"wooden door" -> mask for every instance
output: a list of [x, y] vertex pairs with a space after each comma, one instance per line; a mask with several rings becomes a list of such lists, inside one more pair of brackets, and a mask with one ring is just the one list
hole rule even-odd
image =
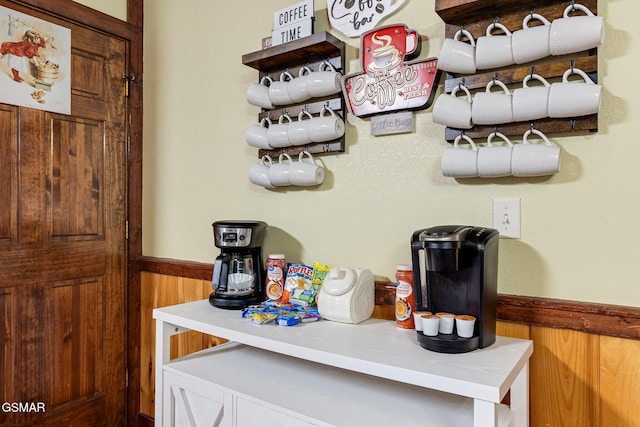
[[126, 43], [122, 40], [0, 1], [0, 3], [34, 16], [71, 28], [72, 46], [72, 115], [63, 115], [0, 103], [0, 317], [0, 426], [120, 426], [126, 424], [126, 170], [126, 106], [123, 76], [126, 72]]

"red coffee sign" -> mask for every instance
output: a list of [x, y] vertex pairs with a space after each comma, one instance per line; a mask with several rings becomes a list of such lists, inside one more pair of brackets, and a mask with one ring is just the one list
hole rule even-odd
[[419, 109], [429, 107], [439, 74], [436, 57], [405, 63], [406, 58], [415, 52], [419, 45], [419, 36], [416, 31], [408, 29], [405, 25], [394, 25], [375, 29], [361, 36], [360, 58], [363, 71], [344, 76], [342, 80], [343, 91], [350, 113], [357, 116], [365, 116], [399, 110]]

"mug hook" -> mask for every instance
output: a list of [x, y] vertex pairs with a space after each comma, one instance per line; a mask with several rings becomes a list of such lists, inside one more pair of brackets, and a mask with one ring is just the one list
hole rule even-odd
[[531, 66], [530, 71], [530, 78], [533, 78], [533, 76], [535, 73], [535, 68], [536, 70], [535, 66]]

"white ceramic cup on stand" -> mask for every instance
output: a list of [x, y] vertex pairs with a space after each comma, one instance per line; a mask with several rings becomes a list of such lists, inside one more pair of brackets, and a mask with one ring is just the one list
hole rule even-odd
[[279, 80], [273, 81], [269, 87], [269, 97], [273, 105], [289, 105], [294, 103], [289, 94], [289, 90], [288, 86], [293, 77], [289, 72], [285, 71], [280, 74]]
[[[545, 17], [539, 14], [529, 13], [523, 20], [523, 29], [512, 32], [512, 50], [513, 58], [516, 64], [522, 64], [544, 58], [550, 55], [549, 39], [551, 24]], [[528, 27], [530, 20], [537, 20], [543, 23], [541, 25]]]
[[[477, 160], [478, 175], [485, 178], [494, 177], [502, 177], [511, 175], [511, 164], [513, 143], [503, 134], [496, 131], [490, 134], [487, 139], [487, 145], [479, 148]], [[502, 139], [506, 145], [493, 145], [494, 136]]]
[[[292, 185], [301, 186], [313, 186], [321, 184], [323, 182], [325, 174], [324, 167], [316, 163], [311, 153], [307, 151], [303, 151], [299, 153], [298, 161], [292, 163], [289, 172], [289, 180]], [[310, 161], [303, 161], [306, 156]]]
[[309, 136], [311, 141], [316, 143], [319, 142], [324, 142], [333, 140], [343, 137], [345, 130], [345, 125], [343, 119], [337, 115], [334, 111], [327, 107], [324, 107], [320, 113], [319, 117], [314, 117], [310, 122], [308, 126]]
[[267, 140], [269, 145], [274, 148], [281, 148], [288, 147], [292, 145], [289, 139], [289, 126], [292, 121], [291, 117], [283, 113], [279, 118], [277, 123], [272, 123], [269, 127], [267, 131]]
[[[504, 83], [495, 78], [486, 85], [486, 91], [475, 93], [472, 104], [472, 121], [474, 124], [487, 125], [493, 125], [513, 122], [512, 97], [510, 91]], [[492, 91], [493, 86], [497, 86], [502, 89], [502, 93], [496, 91]]]
[[269, 176], [269, 170], [273, 163], [271, 157], [267, 155], [265, 155], [255, 164], [251, 166], [249, 173], [249, 178], [250, 182], [256, 185], [261, 186], [265, 188], [275, 188], [271, 183]]
[[[447, 177], [463, 178], [474, 177], [478, 176], [477, 160], [478, 148], [471, 138], [464, 134], [460, 134], [455, 138], [453, 146], [445, 148], [441, 161], [441, 170], [443, 175]], [[470, 148], [462, 148], [459, 143], [464, 140], [469, 144]]]
[[[553, 55], [564, 55], [584, 51], [599, 46], [604, 40], [605, 31], [604, 18], [593, 14], [588, 8], [580, 4], [573, 4], [564, 9], [563, 18], [555, 19], [551, 24], [549, 36], [549, 41], [550, 53]], [[582, 11], [586, 15], [574, 16], [569, 16], [575, 10]]]
[[[512, 100], [513, 119], [517, 122], [524, 121], [530, 121], [548, 117], [548, 105], [550, 85], [546, 79], [536, 74], [532, 73], [527, 76], [523, 79], [523, 84], [522, 88], [518, 88], [513, 91]], [[530, 81], [538, 81], [543, 85], [529, 86]]]
[[290, 185], [290, 180], [289, 176], [290, 168], [293, 162], [291, 157], [288, 153], [283, 153], [279, 155], [278, 163], [273, 163], [269, 169], [269, 180], [272, 186], [280, 187], [281, 186], [286, 186]]
[[251, 83], [247, 90], [246, 99], [248, 103], [266, 109], [273, 109], [274, 107], [270, 99], [269, 93], [269, 89], [272, 82], [273, 82], [271, 78], [267, 75], [262, 78], [259, 83]]
[[311, 98], [323, 97], [335, 94], [341, 92], [341, 82], [342, 76], [340, 72], [336, 71], [335, 67], [329, 61], [325, 61], [319, 66], [319, 70], [308, 74], [307, 83], [307, 89]]
[[[512, 152], [511, 166], [513, 175], [520, 177], [530, 177], [550, 175], [559, 172], [561, 163], [561, 157], [560, 148], [552, 143], [543, 133], [535, 129], [529, 129], [523, 136], [523, 144], [514, 144]], [[542, 141], [542, 143], [530, 143], [528, 138], [532, 135], [537, 135]]]
[[246, 131], [245, 136], [247, 144], [256, 148], [270, 150], [274, 148], [268, 144], [268, 128], [272, 125], [271, 121], [268, 117], [264, 117], [260, 122], [260, 123], [251, 125]]
[[[451, 94], [442, 94], [437, 98], [432, 111], [432, 119], [434, 123], [444, 125], [448, 127], [460, 129], [469, 129], [473, 127], [472, 118], [472, 96], [467, 87], [459, 84], [452, 90]], [[463, 91], [466, 95], [466, 99], [462, 97], [457, 96], [458, 91]]]
[[[476, 44], [471, 33], [463, 29], [457, 31], [452, 39], [446, 38], [443, 43], [438, 58], [437, 68], [448, 72], [466, 74], [474, 74], [476, 71]], [[462, 35], [466, 36], [469, 42], [464, 42], [460, 40]]]
[[[558, 118], [576, 117], [594, 114], [598, 113], [600, 109], [602, 87], [592, 81], [584, 71], [576, 68], [569, 68], [563, 75], [562, 82], [552, 83], [549, 90], [548, 111], [549, 117]], [[569, 81], [569, 77], [574, 73], [582, 78], [583, 82]]]
[[[479, 37], [476, 42], [476, 65], [477, 69], [482, 70], [498, 68], [515, 64], [512, 49], [512, 33], [502, 24], [495, 22], [487, 27], [485, 36]], [[493, 34], [494, 29], [499, 29], [505, 34], [499, 35]]]
[[289, 96], [294, 103], [300, 103], [305, 101], [311, 98], [308, 88], [308, 82], [312, 71], [307, 65], [301, 67], [299, 71], [298, 76], [294, 78], [289, 81], [288, 90]]
[[309, 133], [309, 125], [312, 121], [313, 117], [307, 110], [302, 110], [298, 116], [296, 120], [290, 122], [288, 128], [288, 137], [290, 144], [296, 146], [309, 144], [311, 140]]

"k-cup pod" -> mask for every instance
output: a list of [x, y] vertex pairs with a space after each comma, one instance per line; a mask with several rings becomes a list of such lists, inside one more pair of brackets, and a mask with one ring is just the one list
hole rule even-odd
[[288, 138], [290, 143], [295, 146], [300, 145], [306, 145], [310, 143], [311, 139], [309, 133], [309, 125], [312, 121], [313, 117], [308, 111], [304, 110], [299, 113], [297, 120], [289, 122], [288, 131]]
[[457, 335], [462, 338], [470, 338], [474, 336], [474, 334], [476, 319], [474, 316], [468, 315], [456, 315], [455, 317], [456, 329]]
[[[299, 154], [298, 161], [291, 164], [289, 171], [289, 180], [292, 185], [301, 186], [312, 186], [321, 184], [323, 182], [325, 174], [324, 168], [316, 163], [311, 153], [304, 151]], [[305, 157], [309, 160], [305, 161]]]
[[290, 155], [286, 153], [282, 153], [279, 157], [278, 163], [273, 163], [269, 169], [268, 175], [271, 185], [276, 186], [285, 186], [290, 185], [289, 171], [292, 163], [292, 159]]
[[334, 111], [327, 107], [325, 107], [320, 113], [319, 117], [314, 117], [308, 125], [309, 135], [312, 142], [324, 142], [333, 140], [343, 137], [345, 130], [345, 125], [343, 120]]
[[[434, 123], [441, 124], [452, 128], [463, 129], [469, 129], [473, 127], [472, 118], [472, 97], [468, 89], [462, 85], [458, 85], [453, 90], [450, 95], [442, 94], [437, 98], [433, 108], [432, 119]], [[466, 98], [457, 96], [458, 91], [462, 91], [466, 94]]]
[[312, 98], [323, 97], [335, 94], [341, 92], [341, 80], [342, 76], [329, 61], [324, 61], [320, 66], [318, 71], [308, 74], [307, 87], [308, 93]]
[[[514, 60], [516, 64], [522, 64], [544, 58], [550, 55], [549, 38], [551, 24], [544, 16], [530, 12], [523, 20], [523, 29], [512, 32], [512, 52]], [[542, 22], [542, 25], [534, 26], [529, 27], [529, 21], [536, 20]]]
[[[517, 122], [522, 121], [530, 121], [548, 117], [548, 105], [550, 85], [544, 78], [536, 74], [530, 74], [524, 78], [522, 88], [514, 89], [512, 97], [513, 120]], [[529, 86], [531, 81], [538, 81], [543, 85]]]
[[[476, 42], [476, 69], [483, 70], [503, 67], [515, 63], [512, 51], [512, 33], [502, 24], [495, 22], [487, 26], [486, 35], [478, 38]], [[501, 30], [504, 34], [500, 35], [492, 34], [495, 29]]]
[[273, 109], [274, 107], [271, 101], [269, 94], [269, 90], [272, 80], [269, 76], [264, 76], [259, 83], [252, 83], [247, 90], [246, 97], [248, 103], [266, 109]]
[[277, 123], [272, 123], [269, 127], [267, 131], [267, 140], [269, 145], [274, 148], [279, 148], [288, 147], [292, 145], [289, 139], [289, 126], [292, 120], [288, 115], [284, 114], [279, 117], [279, 118]]
[[308, 88], [309, 81], [310, 75], [312, 71], [308, 66], [304, 66], [300, 68], [300, 69], [297, 77], [294, 78], [289, 81], [288, 90], [289, 96], [294, 103], [300, 103], [305, 101], [311, 98]]
[[[422, 321], [421, 317], [425, 315], [432, 315], [432, 313], [427, 311], [413, 311], [412, 314], [414, 318], [414, 323], [416, 332], [417, 331], [422, 331]], [[436, 326], [436, 330], [437, 332], [437, 328]]]
[[[462, 134], [455, 138], [453, 146], [445, 148], [441, 161], [441, 169], [444, 176], [460, 178], [474, 177], [478, 177], [477, 160], [478, 148], [470, 137]], [[469, 148], [464, 148], [460, 146], [460, 142], [464, 140], [469, 144]]]
[[[487, 178], [492, 177], [502, 177], [511, 175], [511, 161], [513, 144], [504, 134], [497, 132], [493, 132], [488, 136], [486, 146], [478, 148], [477, 167], [479, 176]], [[493, 141], [495, 137], [500, 138], [507, 145], [495, 145]]]
[[[446, 38], [443, 42], [438, 60], [437, 68], [446, 71], [453, 73], [472, 74], [476, 73], [476, 45], [472, 35], [466, 30], [461, 29], [457, 31], [452, 39]], [[469, 42], [464, 42], [460, 40], [462, 35], [466, 36]]]
[[273, 105], [289, 105], [294, 103], [289, 94], [289, 90], [288, 86], [293, 77], [289, 72], [285, 71], [280, 74], [279, 80], [273, 81], [269, 87], [269, 96], [270, 100]]
[[[514, 144], [512, 152], [512, 158], [511, 162], [512, 172], [513, 176], [525, 177], [542, 176], [554, 174], [559, 172], [561, 163], [560, 148], [551, 143], [543, 133], [535, 129], [529, 129], [523, 136], [523, 144]], [[541, 138], [542, 143], [530, 143], [528, 138], [532, 135], [536, 135]]]
[[439, 334], [452, 334], [454, 326], [455, 320], [455, 315], [451, 313], [441, 312], [435, 314], [439, 319]]
[[245, 136], [247, 144], [256, 148], [269, 150], [274, 148], [268, 144], [268, 129], [272, 124], [269, 118], [265, 117], [258, 124], [254, 124], [247, 128]]
[[[549, 36], [549, 41], [550, 53], [553, 55], [562, 55], [584, 51], [598, 46], [603, 42], [605, 31], [604, 18], [600, 16], [596, 16], [586, 7], [580, 4], [573, 4], [564, 9], [563, 18], [555, 19], [551, 24]], [[568, 16], [576, 10], [584, 12], [586, 15], [574, 16]]]
[[[584, 71], [576, 68], [572, 68], [565, 71], [561, 82], [552, 83], [549, 90], [548, 109], [549, 117], [558, 118], [576, 117], [594, 114], [598, 113], [600, 109], [602, 87], [594, 83]], [[576, 74], [582, 78], [582, 82], [578, 81], [569, 81], [569, 75]]]
[[440, 317], [432, 314], [425, 314], [420, 317], [421, 321], [420, 326], [422, 333], [427, 336], [437, 336], [439, 332]]
[[[494, 79], [487, 84], [485, 92], [479, 92], [474, 95], [472, 106], [472, 123], [482, 125], [493, 125], [513, 122], [512, 97], [506, 85], [501, 81]], [[493, 86], [497, 86], [502, 89], [502, 93], [491, 90]]]
[[272, 188], [274, 187], [271, 183], [269, 176], [269, 172], [273, 162], [270, 156], [265, 155], [255, 164], [250, 168], [249, 174], [249, 178], [250, 182], [256, 185], [261, 186], [267, 188]]

